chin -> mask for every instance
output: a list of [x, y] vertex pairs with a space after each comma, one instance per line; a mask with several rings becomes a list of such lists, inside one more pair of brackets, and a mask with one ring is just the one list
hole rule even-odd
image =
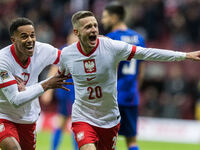
[[90, 46], [88, 47], [93, 48], [95, 47], [97, 43], [93, 44], [88, 45]]
[[28, 53], [27, 56], [32, 57], [33, 55], [33, 53]]

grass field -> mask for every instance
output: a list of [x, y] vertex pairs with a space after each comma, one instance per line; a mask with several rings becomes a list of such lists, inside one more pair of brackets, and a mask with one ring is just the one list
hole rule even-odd
[[[200, 144], [190, 144], [174, 143], [156, 142], [139, 141], [140, 150], [200, 150]], [[50, 146], [51, 134], [48, 132], [39, 132], [37, 138], [37, 145], [36, 150], [50, 150]], [[69, 134], [65, 134], [63, 139], [59, 150], [73, 150], [72, 147], [71, 139]], [[126, 150], [125, 146], [125, 142], [123, 137], [119, 137], [118, 139], [117, 146], [117, 150]]]

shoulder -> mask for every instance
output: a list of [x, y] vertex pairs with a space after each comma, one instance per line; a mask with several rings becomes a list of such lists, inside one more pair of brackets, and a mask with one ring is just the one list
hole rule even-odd
[[109, 38], [110, 37], [99, 37], [99, 41], [101, 45], [101, 43], [105, 44], [109, 44], [107, 45], [112, 44], [110, 45], [118, 43], [123, 43], [125, 42], [121, 41]]
[[99, 46], [102, 47], [106, 47], [112, 45], [112, 42], [113, 40], [107, 37], [98, 37], [99, 41]]
[[1, 49], [0, 48], [0, 52], [1, 54], [10, 52], [10, 49], [12, 45], [9, 45], [5, 47]]
[[107, 51], [112, 51], [113, 53], [113, 50], [119, 49], [123, 49], [124, 46], [128, 44], [122, 41], [116, 40], [115, 40], [108, 38], [104, 37], [100, 37], [102, 38], [99, 38], [99, 43], [100, 47], [102, 47], [106, 48]]
[[56, 54], [54, 53], [58, 51], [58, 49], [53, 46], [49, 44], [36, 41], [35, 46], [35, 51], [36, 55], [43, 55], [43, 54], [47, 56], [48, 56], [47, 53], [50, 54]]
[[63, 61], [67, 61], [71, 60], [75, 57], [78, 57], [79, 55], [77, 48], [77, 42], [74, 43], [63, 48], [61, 52], [61, 60]]
[[62, 49], [61, 54], [71, 53], [74, 52], [74, 49], [77, 49], [77, 42], [74, 43], [67, 46]]
[[10, 49], [11, 45], [7, 46], [4, 48], [0, 50], [0, 57], [1, 55], [0, 60], [1, 61], [5, 61], [9, 60], [11, 56], [11, 53]]
[[98, 37], [100, 45], [102, 43], [109, 43], [113, 41], [112, 39], [106, 36], [100, 36], [102, 37]]
[[0, 69], [5, 68], [6, 68], [12, 64], [12, 58], [10, 50], [10, 45], [0, 50], [0, 57], [1, 55], [0, 60]]

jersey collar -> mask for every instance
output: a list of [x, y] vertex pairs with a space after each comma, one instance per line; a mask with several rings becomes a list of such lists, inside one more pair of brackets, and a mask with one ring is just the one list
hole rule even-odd
[[32, 58], [28, 57], [28, 61], [26, 65], [24, 66], [19, 59], [16, 54], [14, 44], [12, 44], [10, 48], [12, 54], [16, 62], [24, 69], [25, 69], [29, 66], [31, 59]]
[[97, 42], [96, 46], [92, 49], [90, 53], [86, 55], [83, 51], [80, 44], [80, 40], [79, 42], [78, 40], [77, 47], [80, 52], [81, 53], [85, 56], [89, 57], [90, 55], [94, 53], [97, 48], [99, 44], [99, 38], [97, 38]]

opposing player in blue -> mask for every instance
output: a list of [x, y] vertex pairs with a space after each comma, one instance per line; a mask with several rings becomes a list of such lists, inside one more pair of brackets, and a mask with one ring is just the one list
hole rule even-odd
[[[118, 72], [118, 82], [117, 86], [118, 92], [118, 103], [121, 116], [119, 135], [121, 135], [125, 136], [128, 149], [129, 150], [139, 150], [139, 148], [136, 142], [137, 125], [138, 113], [139, 95], [138, 90], [139, 82], [138, 84], [139, 76], [141, 79], [142, 70], [141, 61], [133, 59], [129, 62], [128, 61], [120, 62]], [[143, 37], [139, 34], [133, 30], [129, 29], [125, 23], [124, 24], [125, 13], [124, 6], [119, 3], [115, 1], [108, 4], [105, 8], [102, 15], [102, 19], [101, 21], [105, 31], [112, 31], [109, 33], [105, 35], [115, 40], [119, 40], [135, 45], [145, 47], [145, 45]]]

